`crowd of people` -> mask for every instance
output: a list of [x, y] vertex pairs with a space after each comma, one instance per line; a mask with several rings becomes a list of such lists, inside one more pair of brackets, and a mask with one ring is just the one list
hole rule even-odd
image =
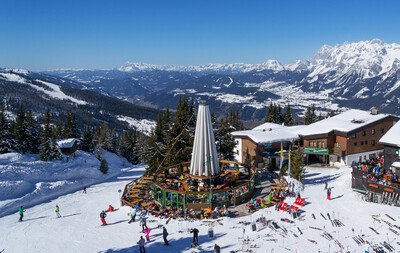
[[395, 187], [400, 189], [400, 179], [398, 174], [396, 170], [388, 169], [384, 169], [384, 156], [379, 156], [381, 157], [373, 158], [364, 162], [353, 163], [352, 166], [354, 168], [364, 172], [368, 180], [375, 183], [387, 186]]

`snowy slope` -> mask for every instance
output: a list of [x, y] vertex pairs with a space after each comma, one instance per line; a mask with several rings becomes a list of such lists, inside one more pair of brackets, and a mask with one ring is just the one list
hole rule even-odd
[[94, 155], [82, 151], [78, 151], [75, 157], [65, 158], [59, 161], [48, 162], [40, 161], [38, 155], [34, 155], [14, 153], [0, 154], [0, 217], [14, 212], [15, 206], [22, 205], [26, 205], [30, 206], [76, 190], [81, 189], [86, 185], [89, 185], [103, 181], [120, 173], [122, 168], [132, 166], [126, 159], [109, 152], [103, 152], [103, 157], [108, 161], [109, 169], [108, 175], [102, 174], [99, 170], [100, 161]]
[[[146, 244], [147, 251], [153, 253], [166, 253], [189, 252], [188, 247], [191, 242], [191, 235], [187, 230], [196, 227], [200, 230], [199, 240], [205, 252], [212, 252], [213, 243], [220, 244], [223, 253], [243, 248], [242, 237], [245, 228], [245, 237], [249, 239], [249, 246], [258, 244], [259, 248], [252, 248], [253, 252], [311, 252], [341, 252], [333, 240], [328, 240], [320, 235], [324, 231], [314, 230], [310, 226], [325, 230], [341, 243], [347, 252], [363, 252], [365, 246], [360, 246], [352, 239], [352, 235], [362, 235], [365, 240], [375, 243], [387, 241], [399, 252], [400, 246], [396, 244], [397, 236], [389, 230], [385, 223], [374, 223], [371, 215], [380, 213], [382, 219], [394, 223], [385, 216], [385, 212], [399, 221], [400, 217], [399, 208], [364, 202], [360, 199], [360, 195], [350, 190], [351, 176], [348, 166], [340, 169], [318, 168], [309, 168], [304, 181], [305, 188], [301, 195], [310, 203], [304, 207], [304, 219], [291, 224], [281, 222], [280, 217], [289, 218], [288, 214], [276, 211], [272, 208], [265, 209], [248, 216], [240, 218], [226, 218], [221, 221], [223, 225], [216, 223], [214, 227], [215, 238], [207, 238], [208, 225], [202, 221], [193, 222], [172, 220], [167, 226], [171, 246], [162, 245], [162, 229], [156, 229], [157, 223], [153, 217], [149, 218], [148, 226], [152, 229], [150, 242]], [[138, 176], [142, 168], [135, 168], [112, 181], [90, 187], [86, 195], [78, 192], [63, 196], [48, 203], [41, 204], [27, 210], [25, 214], [26, 222], [17, 223], [18, 215], [14, 214], [0, 219], [0, 245], [7, 252], [129, 252], [139, 252], [136, 244], [141, 234], [138, 222], [128, 225], [127, 207], [123, 207], [114, 213], [108, 213], [107, 219], [109, 226], [100, 227], [99, 212], [110, 204], [119, 207], [119, 197], [118, 190], [123, 188], [127, 182]], [[288, 234], [283, 236], [282, 232], [273, 230], [258, 223], [256, 232], [252, 232], [250, 225], [242, 226], [241, 221], [251, 222], [262, 216], [272, 219], [288, 230]], [[326, 218], [328, 211], [332, 218], [340, 219], [345, 227], [333, 227], [330, 221], [321, 217], [322, 212]], [[329, 201], [325, 199], [324, 182], [328, 181], [332, 189], [333, 200]], [[55, 219], [54, 207], [57, 203], [60, 207], [63, 218]], [[375, 227], [380, 235], [375, 234], [369, 227]], [[297, 226], [302, 230], [303, 234], [298, 233]], [[311, 214], [315, 214], [316, 219], [312, 219]], [[315, 240], [316, 244], [307, 240]], [[294, 200], [288, 200], [289, 204]]]

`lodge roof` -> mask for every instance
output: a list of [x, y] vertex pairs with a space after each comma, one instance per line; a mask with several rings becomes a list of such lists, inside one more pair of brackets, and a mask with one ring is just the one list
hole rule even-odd
[[351, 109], [335, 116], [322, 120], [306, 126], [299, 130], [299, 134], [302, 136], [316, 135], [320, 135], [327, 134], [333, 131], [337, 131], [343, 133], [348, 133], [376, 122], [388, 117], [392, 117], [391, 115], [379, 113], [380, 114], [373, 114], [369, 111], [358, 110], [356, 109]]

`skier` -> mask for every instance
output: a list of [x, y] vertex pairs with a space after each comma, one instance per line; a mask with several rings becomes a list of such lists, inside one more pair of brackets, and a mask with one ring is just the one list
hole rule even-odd
[[327, 199], [330, 200], [331, 200], [331, 188], [327, 188]]
[[163, 236], [164, 244], [168, 246], [169, 244], [168, 240], [167, 239], [168, 234], [167, 230], [165, 226], [163, 226]]
[[60, 211], [60, 209], [58, 205], [56, 205], [55, 210], [57, 218], [61, 218]]
[[23, 220], [23, 214], [25, 211], [23, 208], [23, 206], [20, 206], [20, 208], [18, 210], [20, 216], [19, 221], [20, 222], [24, 221]]
[[144, 236], [141, 236], [139, 241], [137, 243], [139, 246], [140, 253], [144, 253], [146, 252], [144, 247], [145, 241], [143, 237]]
[[148, 229], [146, 222], [146, 217], [144, 216], [142, 216], [140, 220], [140, 223], [139, 223], [142, 227], [142, 231], [143, 233], [145, 228]]
[[325, 188], [323, 189], [327, 190], [328, 186], [328, 182], [325, 182]]
[[193, 233], [193, 243], [197, 244], [198, 246], [198, 238], [199, 230], [197, 228], [193, 228], [195, 229], [192, 229], [190, 233]]
[[129, 223], [135, 222], [136, 214], [136, 209], [134, 209], [132, 208], [131, 212], [127, 214], [131, 217], [131, 218], [128, 223], [131, 224]]
[[220, 246], [216, 244], [214, 244], [214, 252], [216, 253], [220, 253], [221, 251], [220, 250]]
[[148, 228], [144, 230], [145, 236], [147, 241], [150, 241], [150, 234], [151, 230], [152, 229]]
[[105, 219], [107, 215], [105, 211], [104, 210], [100, 213], [101, 223], [102, 221], [102, 226], [108, 225], [107, 224]]
[[86, 185], [83, 189], [83, 193], [86, 194], [87, 193], [87, 189]]

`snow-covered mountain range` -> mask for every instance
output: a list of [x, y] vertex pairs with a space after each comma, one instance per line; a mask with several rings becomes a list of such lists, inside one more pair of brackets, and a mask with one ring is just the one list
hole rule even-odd
[[77, 116], [82, 124], [101, 124], [106, 121], [111, 126], [120, 130], [126, 129], [130, 127], [135, 127], [140, 131], [149, 135], [149, 127], [154, 126], [154, 120], [157, 114], [157, 110], [150, 108], [136, 105], [111, 96], [104, 95], [94, 91], [88, 90], [85, 84], [68, 79], [19, 69], [0, 69], [0, 87], [1, 107], [5, 109], [12, 117], [20, 106], [32, 110], [35, 115], [43, 115], [46, 110], [50, 109], [55, 117], [64, 120], [65, 115], [69, 112], [74, 112]]
[[322, 111], [334, 110], [345, 107], [368, 109], [373, 106], [377, 106], [383, 111], [400, 114], [400, 44], [390, 44], [377, 39], [351, 43], [347, 42], [333, 46], [323, 45], [320, 49], [311, 59], [299, 60], [289, 64], [282, 64], [274, 60], [269, 60], [264, 63], [256, 64], [235, 63], [231, 64], [212, 64], [193, 66], [181, 66], [157, 65], [129, 62], [120, 67], [110, 70], [67, 70], [46, 72], [86, 83], [88, 88], [132, 101], [140, 101], [162, 107], [175, 105], [177, 95], [184, 94], [208, 100], [219, 110], [224, 111], [230, 107], [240, 108], [244, 113], [245, 118], [258, 118], [264, 114], [266, 106], [272, 101], [284, 104], [290, 103], [296, 109], [303, 110], [308, 105], [313, 103]]

